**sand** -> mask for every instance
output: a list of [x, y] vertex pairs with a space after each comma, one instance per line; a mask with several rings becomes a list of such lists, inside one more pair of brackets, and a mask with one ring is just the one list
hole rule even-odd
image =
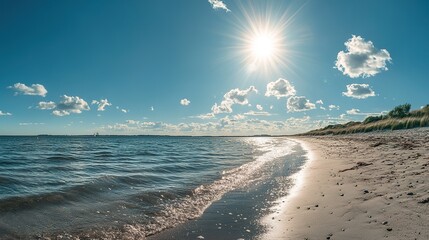
[[297, 177], [297, 184], [290, 195], [281, 201], [272, 214], [263, 219], [263, 223], [267, 225], [269, 230], [261, 239], [407, 239], [429, 239], [429, 128], [336, 136], [308, 137], [297, 137], [296, 141], [301, 141], [311, 154], [309, 161]]

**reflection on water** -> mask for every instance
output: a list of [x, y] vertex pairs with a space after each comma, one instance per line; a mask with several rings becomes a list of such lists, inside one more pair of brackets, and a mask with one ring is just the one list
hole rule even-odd
[[77, 236], [105, 237], [142, 236], [159, 231], [198, 216], [212, 203], [230, 191], [261, 180], [272, 172], [274, 160], [292, 153], [295, 143], [283, 138], [172, 137], [52, 137], [0, 137], [0, 238], [26, 236], [55, 236], [65, 233]]

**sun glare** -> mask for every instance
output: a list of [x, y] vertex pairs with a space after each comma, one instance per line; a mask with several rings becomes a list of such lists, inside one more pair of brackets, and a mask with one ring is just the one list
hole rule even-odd
[[241, 5], [240, 12], [234, 22], [237, 28], [238, 32], [231, 36], [237, 40], [237, 45], [234, 46], [233, 56], [240, 58], [244, 70], [248, 73], [259, 73], [264, 74], [283, 73], [286, 71], [293, 71], [294, 63], [297, 53], [295, 46], [301, 42], [301, 33], [297, 34], [297, 29], [293, 27], [294, 18], [299, 8], [295, 12], [295, 7], [275, 8], [264, 2], [254, 2], [250, 1], [245, 3], [247, 6]]
[[264, 70], [268, 71], [271, 69], [280, 67], [283, 63], [282, 59], [283, 59], [285, 52], [285, 39], [282, 35], [283, 33], [280, 29], [267, 25], [258, 24], [253, 26], [250, 32], [246, 33], [245, 42], [245, 52], [246, 63], [249, 67], [249, 71]]
[[267, 34], [261, 34], [263, 35], [255, 36], [251, 41], [251, 45], [250, 47], [255, 59], [266, 60], [267, 60], [271, 57], [272, 57], [275, 51], [275, 43], [274, 38]]

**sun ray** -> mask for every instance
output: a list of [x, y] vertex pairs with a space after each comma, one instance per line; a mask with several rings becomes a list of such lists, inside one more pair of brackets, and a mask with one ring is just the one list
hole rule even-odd
[[302, 5], [295, 10], [291, 6], [284, 8], [278, 8], [274, 9], [269, 3], [256, 5], [252, 0], [248, 2], [239, 4], [239, 13], [235, 16], [233, 24], [237, 30], [235, 34], [230, 36], [236, 40], [234, 46], [229, 49], [235, 59], [239, 59], [244, 70], [249, 74], [266, 74], [273, 73], [284, 74], [284, 72], [295, 72], [294, 60], [300, 53], [293, 48], [303, 42], [305, 38], [293, 25], [295, 18], [297, 14], [303, 6]]

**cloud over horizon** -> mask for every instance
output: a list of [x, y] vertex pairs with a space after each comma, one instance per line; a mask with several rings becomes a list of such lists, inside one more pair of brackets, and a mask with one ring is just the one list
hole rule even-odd
[[360, 114], [360, 110], [358, 109], [352, 108], [354, 109], [347, 110], [346, 113], [350, 115], [356, 115]]
[[365, 39], [360, 36], [352, 35], [352, 38], [348, 39], [348, 41], [344, 43], [348, 51], [340, 51], [337, 55], [337, 60], [335, 63], [335, 68], [342, 72], [343, 74], [348, 76], [352, 78], [362, 77], [364, 78], [373, 76], [384, 70], [384, 72], [388, 70], [387, 66], [387, 62], [391, 62], [392, 58], [390, 56], [389, 52], [385, 49], [380, 50], [376, 49], [371, 41], [365, 41]]
[[86, 111], [90, 110], [88, 103], [84, 100], [77, 96], [70, 96], [65, 95], [61, 96], [62, 100], [58, 103], [52, 102], [53, 101], [47, 102], [39, 102], [38, 107], [39, 109], [44, 110], [53, 110], [52, 114], [56, 116], [66, 116], [71, 114], [72, 113], [80, 114], [82, 111]]
[[180, 100], [180, 104], [184, 106], [187, 106], [192, 102], [186, 98], [185, 98]]
[[248, 100], [248, 95], [252, 93], [257, 93], [258, 91], [254, 86], [250, 86], [248, 89], [242, 90], [241, 90], [237, 88], [231, 90], [225, 94], [224, 95], [222, 102], [218, 105], [217, 103], [214, 104], [211, 109], [213, 114], [227, 113], [231, 113], [233, 111], [232, 108], [233, 104], [245, 105], [249, 103]]
[[288, 80], [281, 78], [279, 78], [279, 79], [273, 82], [268, 83], [267, 85], [267, 89], [265, 95], [265, 96], [269, 97], [270, 96], [274, 96], [278, 99], [282, 98], [283, 97], [287, 97], [292, 96], [296, 94], [296, 91], [294, 87]]
[[50, 110], [55, 108], [56, 107], [56, 103], [51, 101], [47, 102], [41, 101], [43, 102], [39, 102], [37, 108], [38, 108], [42, 110]]
[[341, 93], [345, 96], [358, 99], [365, 99], [369, 97], [375, 96], [375, 93], [373, 89], [367, 84], [351, 84], [346, 86], [348, 91]]
[[305, 96], [292, 96], [287, 100], [287, 104], [286, 105], [289, 113], [290, 112], [295, 112], [311, 110], [316, 108], [315, 104], [310, 102]]
[[97, 110], [98, 111], [105, 111], [105, 108], [108, 106], [112, 106], [112, 104], [106, 99], [102, 99], [98, 101], [96, 100], [92, 100], [92, 105], [98, 105]]
[[0, 116], [11, 116], [12, 114], [8, 112], [4, 112], [0, 110]]
[[222, 0], [208, 0], [208, 1], [211, 5], [213, 9], [217, 10], [218, 9], [222, 9], [226, 11], [226, 12], [230, 12], [231, 11]]
[[40, 96], [45, 97], [48, 92], [44, 86], [40, 84], [33, 84], [30, 86], [20, 83], [16, 83], [12, 86], [7, 87], [14, 90], [15, 90], [15, 95], [21, 94], [23, 95]]

